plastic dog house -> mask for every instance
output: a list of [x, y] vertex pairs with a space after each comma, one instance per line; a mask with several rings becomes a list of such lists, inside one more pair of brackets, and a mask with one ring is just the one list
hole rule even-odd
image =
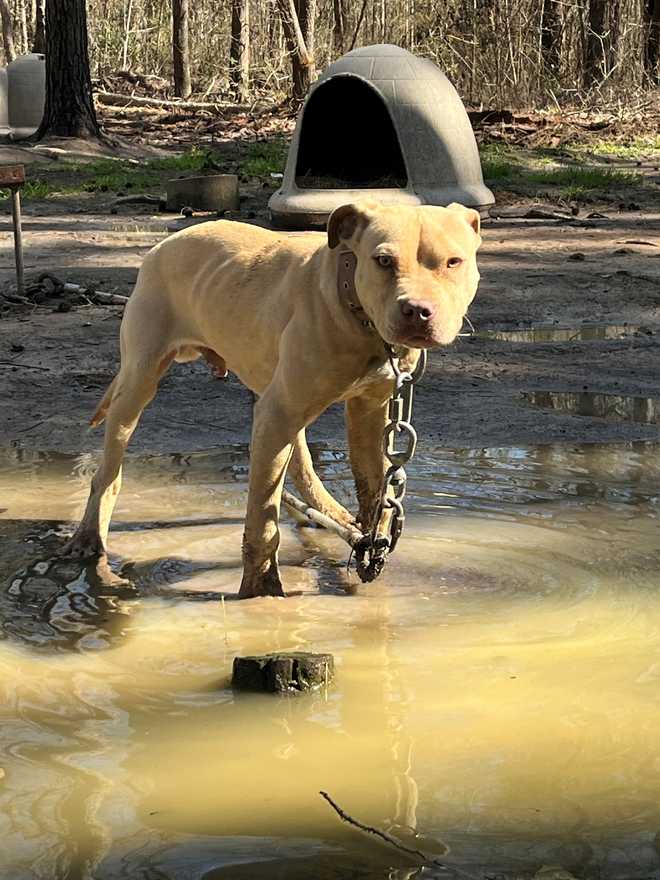
[[298, 229], [323, 226], [330, 212], [336, 207], [368, 194], [386, 203], [445, 205], [455, 201], [481, 210], [495, 202], [491, 191], [484, 185], [476, 141], [460, 97], [445, 75], [431, 62], [393, 45], [377, 45], [353, 50], [329, 66], [312, 87], [298, 118], [281, 187], [269, 200], [273, 223], [280, 228]]

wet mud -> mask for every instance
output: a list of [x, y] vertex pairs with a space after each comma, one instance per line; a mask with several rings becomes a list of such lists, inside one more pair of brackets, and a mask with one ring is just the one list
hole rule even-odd
[[[576, 419], [569, 413], [544, 413], [523, 404], [519, 391], [559, 390], [660, 397], [660, 214], [628, 212], [593, 220], [579, 218], [560, 224], [504, 219], [485, 221], [479, 258], [481, 285], [469, 315], [477, 334], [431, 353], [429, 373], [420, 387], [415, 417], [421, 437], [432, 443], [456, 446], [503, 445], [522, 443], [660, 439], [657, 426]], [[22, 448], [76, 453], [99, 450], [103, 432], [88, 430], [88, 421], [117, 370], [120, 307], [79, 306], [73, 312], [59, 313], [45, 307], [26, 309], [11, 307], [0, 317], [0, 445], [19, 444]], [[146, 251], [166, 235], [162, 217], [115, 218], [105, 215], [36, 215], [26, 217], [26, 272], [36, 274], [44, 265], [59, 278], [128, 295]], [[221, 382], [202, 364], [189, 364], [170, 369], [131, 444], [132, 451], [185, 453], [250, 440], [252, 397], [233, 376]], [[341, 407], [334, 407], [310, 431], [315, 440], [345, 445]], [[10, 225], [0, 223], [0, 283], [11, 284], [13, 262]], [[569, 259], [577, 252], [585, 257], [579, 263]]]

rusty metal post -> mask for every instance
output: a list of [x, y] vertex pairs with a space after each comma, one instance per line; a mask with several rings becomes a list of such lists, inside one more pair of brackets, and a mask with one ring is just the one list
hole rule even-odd
[[0, 188], [8, 188], [11, 193], [11, 200], [17, 285], [17, 291], [20, 296], [24, 296], [24, 273], [20, 200], [19, 189], [25, 182], [25, 169], [23, 165], [0, 165]]
[[17, 292], [19, 296], [24, 296], [24, 271], [23, 254], [22, 235], [21, 214], [19, 186], [11, 186], [12, 211], [15, 258], [17, 283]]

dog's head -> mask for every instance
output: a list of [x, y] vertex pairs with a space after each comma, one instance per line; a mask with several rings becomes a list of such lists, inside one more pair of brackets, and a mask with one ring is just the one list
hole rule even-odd
[[417, 348], [427, 348], [451, 343], [460, 331], [466, 311], [477, 290], [479, 275], [476, 263], [476, 252], [480, 244], [480, 218], [477, 211], [455, 204], [445, 207], [386, 206], [372, 200], [365, 200], [337, 208], [328, 220], [328, 243], [331, 250], [342, 245], [357, 256], [355, 287], [362, 306], [383, 339], [390, 344], [402, 344]]

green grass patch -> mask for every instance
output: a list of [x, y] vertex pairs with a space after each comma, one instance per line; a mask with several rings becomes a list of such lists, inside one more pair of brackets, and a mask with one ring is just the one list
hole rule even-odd
[[632, 139], [628, 144], [604, 139], [571, 147], [571, 152], [577, 155], [592, 154], [631, 160], [637, 160], [660, 152], [660, 135], [655, 136], [637, 137]]
[[485, 179], [495, 181], [510, 179], [519, 171], [519, 166], [504, 159], [482, 159], [482, 172]]
[[191, 171], [195, 172], [216, 171], [221, 164], [221, 158], [211, 151], [194, 147], [182, 154], [158, 158], [136, 163], [106, 159], [75, 167], [84, 179], [80, 188], [89, 191], [119, 191], [130, 190], [134, 192], [141, 192], [158, 187], [167, 177], [177, 173]]
[[642, 176], [638, 173], [614, 169], [605, 169], [594, 167], [583, 166], [578, 167], [548, 168], [543, 170], [525, 171], [522, 176], [525, 182], [542, 185], [566, 187], [579, 187], [584, 190], [608, 189], [613, 186], [631, 186], [642, 184]]
[[49, 197], [53, 193], [53, 188], [49, 182], [42, 179], [38, 178], [33, 180], [27, 180], [21, 190], [21, 196], [26, 199], [44, 199]]
[[[59, 191], [58, 188], [47, 181], [39, 178], [34, 178], [29, 180], [21, 187], [20, 192], [21, 200], [26, 201], [32, 199], [47, 199]], [[0, 189], [0, 199], [5, 200], [10, 198], [10, 189]]]
[[282, 171], [286, 162], [287, 145], [284, 140], [251, 143], [237, 155], [229, 157], [222, 152], [194, 147], [184, 153], [135, 162], [129, 160], [101, 159], [89, 163], [61, 162], [50, 165], [32, 166], [29, 179], [21, 191], [25, 200], [41, 200], [90, 192], [127, 193], [151, 192], [157, 194], [164, 190], [166, 180], [173, 177], [209, 173], [236, 173], [245, 177], [266, 177], [273, 173]]
[[634, 170], [605, 167], [588, 162], [585, 156], [576, 155], [573, 151], [545, 148], [527, 150], [501, 145], [484, 145], [480, 151], [481, 161], [484, 178], [496, 186], [504, 188], [508, 185], [513, 189], [520, 187], [540, 186], [556, 189], [558, 194], [567, 199], [580, 199], [594, 192], [619, 187], [641, 186], [643, 182], [642, 176]]
[[284, 141], [276, 140], [267, 142], [260, 142], [249, 145], [245, 155], [241, 161], [239, 167], [240, 173], [247, 176], [263, 176], [283, 172], [286, 161], [287, 145]]

